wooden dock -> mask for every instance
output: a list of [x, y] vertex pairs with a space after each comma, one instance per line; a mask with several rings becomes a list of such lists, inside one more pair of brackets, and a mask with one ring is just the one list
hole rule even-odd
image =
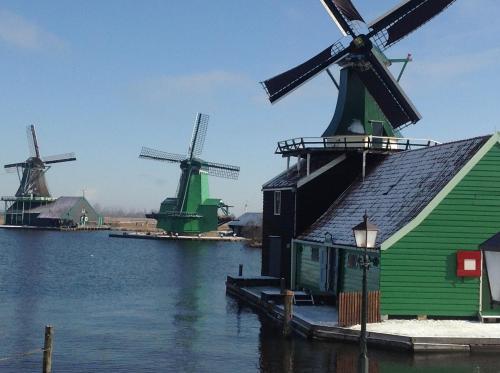
[[242, 237], [224, 236], [201, 236], [171, 235], [163, 233], [159, 233], [129, 232], [123, 232], [121, 233], [110, 233], [109, 237], [117, 238], [136, 239], [159, 240], [176, 241], [180, 240], [189, 241], [205, 241], [228, 242], [238, 242], [247, 241], [247, 239]]
[[[407, 335], [392, 334], [368, 331], [368, 344], [375, 347], [392, 350], [404, 350], [416, 353], [421, 352], [458, 352], [467, 353], [473, 351], [500, 351], [500, 335], [493, 337], [425, 337], [412, 334], [412, 330], [408, 330]], [[296, 304], [293, 308], [293, 314], [290, 323], [293, 332], [303, 337], [311, 339], [358, 343], [360, 331], [355, 328], [341, 327], [338, 323], [338, 311], [336, 307], [321, 305], [300, 306]], [[236, 298], [262, 313], [278, 324], [283, 324], [285, 315], [283, 306], [281, 301], [269, 295], [280, 291], [280, 279], [266, 276], [260, 277], [227, 276], [226, 287], [227, 294]]]
[[110, 226], [89, 226], [67, 227], [48, 227], [30, 226], [24, 225], [20, 226], [16, 225], [0, 225], [0, 229], [24, 230], [32, 230], [55, 231], [80, 231], [78, 232], [85, 231], [93, 231], [110, 230]]

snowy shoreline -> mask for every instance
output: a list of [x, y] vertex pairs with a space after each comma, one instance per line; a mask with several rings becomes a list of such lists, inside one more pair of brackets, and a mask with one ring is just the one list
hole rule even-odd
[[[387, 320], [380, 323], [367, 324], [367, 328], [368, 332], [398, 335], [412, 337], [431, 337], [454, 338], [500, 338], [500, 323], [482, 323], [477, 321], [455, 320]], [[348, 329], [355, 330], [359, 330], [361, 325], [356, 325]]]

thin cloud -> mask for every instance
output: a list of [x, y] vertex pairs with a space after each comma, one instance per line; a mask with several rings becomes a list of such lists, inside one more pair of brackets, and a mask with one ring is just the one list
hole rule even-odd
[[65, 44], [63, 40], [54, 34], [42, 29], [34, 23], [14, 13], [7, 10], [0, 10], [0, 41], [10, 45], [21, 49], [34, 51], [50, 49], [58, 49], [63, 48]]
[[243, 75], [231, 72], [219, 71], [212, 71], [208, 72], [182, 75], [165, 75], [153, 78], [146, 79], [138, 83], [136, 88], [151, 99], [164, 99], [169, 97], [186, 96], [204, 96], [208, 97], [221, 92], [227, 91], [230, 89], [245, 90], [249, 86], [255, 83]]
[[500, 48], [490, 49], [461, 55], [449, 56], [437, 60], [419, 61], [414, 68], [418, 75], [433, 79], [454, 79], [467, 74], [475, 72], [482, 71], [486, 68], [495, 66], [500, 58]]

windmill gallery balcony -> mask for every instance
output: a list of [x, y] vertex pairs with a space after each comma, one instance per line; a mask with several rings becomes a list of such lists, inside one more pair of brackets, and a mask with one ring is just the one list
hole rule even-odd
[[425, 139], [419, 139], [392, 137], [366, 135], [350, 135], [346, 136], [316, 137], [303, 137], [286, 140], [278, 142], [275, 153], [280, 154], [285, 157], [295, 156], [299, 156], [310, 153], [338, 151], [340, 152], [349, 151], [366, 151], [376, 153], [398, 152], [408, 150], [414, 150], [419, 148], [433, 146], [439, 144], [437, 141]]

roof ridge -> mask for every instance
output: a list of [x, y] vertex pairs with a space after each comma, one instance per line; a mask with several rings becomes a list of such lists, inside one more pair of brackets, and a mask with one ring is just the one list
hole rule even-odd
[[410, 149], [410, 150], [392, 154], [389, 155], [392, 155], [403, 154], [409, 152], [415, 152], [420, 151], [429, 150], [433, 149], [437, 147], [441, 147], [458, 143], [463, 142], [471, 142], [475, 140], [491, 138], [495, 134], [490, 134], [488, 135], [476, 136], [476, 137], [465, 139], [461, 139], [448, 142], [441, 143], [431, 146], [423, 147], [416, 149]]

